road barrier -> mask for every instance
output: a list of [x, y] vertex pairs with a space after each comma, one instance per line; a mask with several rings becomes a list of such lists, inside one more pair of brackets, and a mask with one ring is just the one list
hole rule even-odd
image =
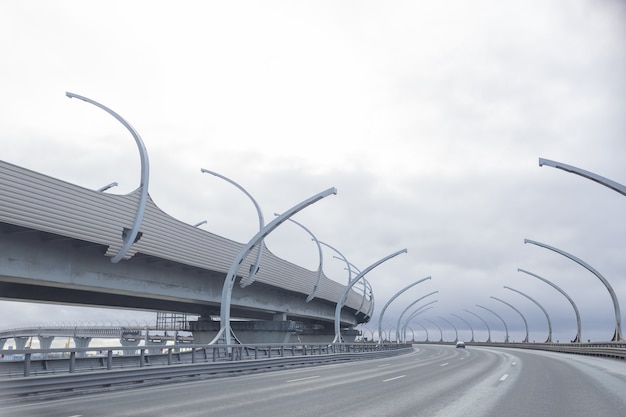
[[[394, 344], [357, 343], [353, 344], [310, 344], [216, 345], [165, 346], [160, 353], [149, 353], [150, 348], [86, 348], [0, 351], [0, 354], [13, 354], [13, 360], [0, 361], [0, 402], [12, 401], [46, 394], [65, 395], [87, 390], [95, 390], [133, 383], [138, 384], [155, 383], [203, 375], [216, 377], [239, 374], [243, 372], [256, 372], [293, 367], [311, 366], [320, 364], [371, 359], [412, 352], [412, 344]], [[119, 355], [124, 352], [139, 351], [139, 356]], [[49, 357], [57, 354], [70, 356], [61, 358]], [[39, 357], [46, 354], [47, 358]]]

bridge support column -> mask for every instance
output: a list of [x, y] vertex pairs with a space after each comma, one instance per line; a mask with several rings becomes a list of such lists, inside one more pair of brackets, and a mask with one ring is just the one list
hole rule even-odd
[[[286, 314], [280, 313], [274, 316], [274, 320], [268, 321], [233, 321], [230, 326], [238, 341], [244, 344], [269, 343], [288, 343], [293, 333], [300, 332], [302, 328], [294, 321], [290, 320], [286, 320]], [[193, 333], [195, 344], [207, 344], [211, 342], [217, 334], [220, 329], [220, 322], [201, 317], [198, 321], [193, 322], [189, 322], [190, 328]]]
[[[53, 341], [54, 340], [54, 336], [45, 336], [39, 335], [38, 338], [39, 344], [39, 348], [42, 349], [50, 349]], [[43, 360], [48, 358], [48, 354], [46, 352], [43, 356]]]
[[4, 346], [7, 340], [6, 338], [0, 338], [0, 350], [3, 350], [4, 348]]
[[[74, 343], [77, 348], [87, 348], [92, 339], [91, 337], [79, 336], [74, 336], [73, 339]], [[83, 352], [78, 352], [76, 357], [85, 357], [87, 353]]]
[[[126, 347], [135, 347], [139, 346], [140, 340], [139, 338], [133, 339], [121, 338], [120, 340], [121, 346]], [[123, 356], [132, 356], [137, 355], [137, 350], [133, 350], [135, 351], [128, 349], [130, 350], [123, 350]]]
[[25, 349], [27, 343], [30, 338], [31, 337], [18, 337], [20, 336], [14, 338], [14, 339], [16, 346], [16, 350], [21, 350]]
[[190, 330], [193, 334], [194, 344], [209, 344], [216, 336], [220, 329], [220, 322], [212, 320], [211, 316], [200, 316], [197, 321], [189, 321]]

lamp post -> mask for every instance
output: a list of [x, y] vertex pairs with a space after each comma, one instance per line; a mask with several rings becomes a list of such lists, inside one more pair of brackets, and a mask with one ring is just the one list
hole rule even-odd
[[456, 343], [458, 340], [458, 331], [456, 327], [453, 323], [443, 317], [439, 316], [438, 317], [438, 318], [444, 321], [453, 327], [453, 328], [455, 332], [455, 337], [454, 342]]
[[231, 344], [230, 310], [232, 291], [237, 272], [241, 263], [258, 244], [270, 233], [289, 218], [310, 205], [332, 194], [337, 194], [336, 188], [332, 187], [305, 200], [289, 209], [266, 225], [242, 248], [239, 254], [232, 263], [224, 282], [220, 310], [220, 330], [214, 339], [211, 344], [217, 343], [223, 336], [227, 345]]
[[[571, 297], [563, 290], [558, 286], [545, 278], [538, 275], [522, 269], [518, 268], [518, 272], [523, 272], [536, 278], [537, 278], [551, 286], [565, 296], [572, 306], [575, 312], [577, 324], [577, 333], [572, 343], [580, 343], [581, 339], [581, 319], [579, 311], [576, 305]], [[550, 336], [549, 342], [552, 341]]]
[[119, 251], [111, 259], [111, 263], [118, 263], [127, 253], [131, 246], [142, 237], [139, 231], [144, 215], [148, 197], [149, 175], [149, 161], [147, 152], [144, 144], [141, 138], [134, 128], [123, 118], [118, 114], [109, 108], [91, 99], [70, 92], [66, 92], [66, 96], [70, 98], [77, 98], [100, 108], [108, 113], [121, 123], [132, 135], [137, 145], [140, 156], [141, 164], [140, 197], [134, 221], [131, 229], [124, 229], [122, 235], [123, 244]]
[[[300, 227], [308, 233], [312, 238], [312, 239], [316, 244], [318, 251], [319, 260], [318, 271], [318, 276], [317, 281], [312, 290], [311, 294], [307, 297], [306, 302], [310, 302], [314, 298], [319, 286], [321, 280], [323, 269], [323, 256], [321, 247], [320, 243], [313, 233], [307, 228], [302, 224], [292, 219], [288, 220], [292, 222]], [[275, 213], [275, 216], [278, 216], [280, 214]]]
[[119, 185], [117, 182], [114, 182], [110, 183], [97, 189], [98, 192], [103, 192], [108, 190]]
[[622, 195], [626, 196], [626, 186], [623, 185], [601, 176], [579, 168], [569, 165], [555, 161], [542, 158], [539, 158], [539, 165], [540, 167], [544, 165], [549, 166], [582, 176], [583, 177], [589, 179], [616, 191]]
[[[333, 257], [342, 260], [346, 263], [346, 268], [348, 271], [348, 284], [352, 281], [352, 272], [353, 268], [357, 273], [360, 273], [359, 269], [348, 261], [346, 257], [337, 249], [329, 244], [322, 241], [318, 241], [318, 243], [325, 246], [329, 248], [338, 254], [341, 257], [339, 258], [335, 256]], [[361, 311], [365, 302], [367, 291], [369, 286], [370, 294], [370, 309], [364, 314], [368, 317], [370, 317], [371, 310], [373, 309], [373, 292], [371, 286], [367, 280], [363, 277], [363, 296], [361, 304], [355, 314], [356, 316], [360, 310]]]
[[[529, 333], [527, 320], [524, 316], [519, 310], [509, 303], [505, 301], [495, 297], [491, 296], [491, 298], [500, 302], [508, 306], [518, 313], [521, 316], [525, 326], [525, 337], [522, 341], [522, 343], [527, 343], [528, 341], [528, 337]], [[507, 336], [507, 340], [508, 342], [508, 338]]]
[[[389, 255], [379, 260], [368, 267], [358, 274], [348, 285], [339, 299], [339, 301], [336, 306], [335, 315], [335, 337], [332, 343], [343, 343], [340, 330], [340, 317], [341, 309], [347, 299], [350, 289], [362, 278], [373, 269], [388, 260], [396, 256], [407, 252], [406, 248]], [[379, 336], [382, 335], [381, 323], [379, 321], [379, 326], [378, 330]]]
[[426, 338], [425, 342], [428, 342], [429, 340], [428, 330], [421, 324], [417, 322], [414, 323], [418, 325], [423, 328], [426, 334]]
[[506, 324], [506, 323], [502, 317], [492, 310], [480, 305], [476, 305], [476, 306], [492, 313], [493, 314], [502, 321], [503, 325], [504, 325], [506, 337], [505, 338], [505, 342], [507, 342], [509, 341], [509, 337], [508, 328]]
[[400, 338], [400, 335], [401, 321], [404, 315], [408, 310], [410, 308], [417, 303], [425, 298], [426, 298], [434, 294], [438, 293], [438, 291], [434, 291], [424, 296], [417, 299], [407, 306], [402, 312], [397, 320], [396, 335], [397, 340], [401, 339]]
[[473, 312], [466, 309], [462, 310], [470, 314], [471, 314], [476, 317], [481, 321], [482, 321], [485, 326], [486, 326], [488, 333], [488, 338], [486, 341], [486, 343], [490, 343], [491, 341], [491, 334], [489, 326], [487, 322], [481, 317], [477, 314]]
[[470, 343], [473, 343], [474, 341], [474, 331], [472, 327], [468, 321], [464, 319], [460, 316], [453, 313], [449, 313], [453, 316], [459, 319], [465, 323], [470, 329], [471, 333], [471, 338]]
[[413, 312], [411, 313], [403, 325], [401, 334], [405, 334], [406, 330], [406, 329], [413, 319], [418, 315], [422, 314], [428, 310], [432, 309], [433, 307], [431, 305], [437, 302], [438, 302], [438, 300], [434, 300], [418, 308]]
[[439, 330], [440, 334], [440, 339], [439, 341], [440, 343], [443, 342], [443, 333], [441, 327], [434, 322], [434, 321], [427, 319], [426, 320], [432, 324]]
[[[201, 168], [201, 172], [210, 174], [226, 181], [233, 185], [243, 192], [252, 202], [257, 212], [259, 225], [259, 230], [262, 230], [265, 225], [264, 222], [264, 217], [259, 205], [252, 195], [242, 186], [233, 180], [225, 176], [213, 171], [207, 169]], [[251, 283], [258, 270], [261, 260], [263, 249], [262, 243], [258, 248], [256, 260], [254, 266], [250, 270], [248, 277], [240, 281], [240, 286], [243, 288]]]
[[537, 305], [543, 312], [546, 317], [548, 324], [548, 336], [545, 342], [546, 343], [551, 343], [552, 341], [552, 326], [550, 318], [545, 308], [534, 299], [521, 291], [515, 289], [507, 286], [504, 286], [505, 289], [508, 289], [517, 293], [525, 297]]
[[[418, 284], [427, 280], [431, 279], [430, 275], [429, 277], [424, 278], [416, 281], [410, 284], [399, 291], [393, 296], [390, 299], [383, 307], [379, 316], [379, 331], [382, 322], [383, 316], [387, 308], [391, 303], [393, 301], [400, 295], [409, 289]], [[396, 334], [396, 337], [398, 337], [398, 334]]]
[[622, 341], [621, 322], [621, 313], [618, 299], [613, 289], [607, 280], [596, 270], [588, 264], [580, 259], [568, 253], [554, 247], [542, 243], [527, 239], [524, 239], [524, 243], [529, 243], [546, 248], [562, 255], [572, 260], [585, 268], [594, 274], [598, 278], [599, 278], [608, 291], [612, 300], [615, 314], [615, 330], [614, 335], [611, 341]]

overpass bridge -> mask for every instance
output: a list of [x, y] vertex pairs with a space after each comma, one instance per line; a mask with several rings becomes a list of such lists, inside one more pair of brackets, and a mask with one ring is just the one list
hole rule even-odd
[[[198, 321], [188, 323], [197, 343], [210, 340], [218, 330], [222, 289], [227, 272], [244, 245], [177, 220], [160, 210], [149, 195], [138, 235], [121, 262], [113, 263], [110, 258], [118, 253], [134, 220], [140, 198], [139, 189], [127, 195], [115, 195], [82, 187], [0, 160], [0, 299], [175, 312], [199, 316]], [[234, 285], [231, 302], [232, 329], [243, 343], [303, 341], [333, 341], [335, 306], [347, 287], [323, 275], [312, 300], [307, 301], [317, 282], [318, 274], [275, 256], [266, 246], [262, 245], [263, 257], [253, 285], [244, 288]], [[342, 335], [348, 339], [359, 334], [353, 327], [370, 320], [374, 300], [356, 291], [350, 291], [341, 315]], [[252, 269], [255, 252], [241, 262], [240, 272]]]

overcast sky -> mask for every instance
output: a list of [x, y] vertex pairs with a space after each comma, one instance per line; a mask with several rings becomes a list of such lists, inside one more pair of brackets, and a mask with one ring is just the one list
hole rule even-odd
[[[615, 318], [609, 293], [592, 273], [557, 253], [524, 242], [525, 238], [552, 245], [587, 262], [607, 278], [626, 310], [626, 197], [598, 184], [561, 170], [538, 166], [538, 157], [560, 161], [626, 184], [626, 6], [618, 0], [501, 2], [497, 1], [390, 2], [354, 1], [177, 2], [147, 1], [4, 1], [0, 7], [0, 137], [3, 160], [92, 189], [117, 181], [120, 185], [108, 192], [127, 193], [138, 187], [140, 166], [136, 145], [124, 127], [100, 109], [65, 96], [66, 90], [95, 100], [120, 113], [142, 136], [151, 161], [150, 194], [160, 209], [187, 223], [208, 222], [201, 228], [244, 243], [259, 230], [255, 209], [243, 193], [224, 181], [200, 172], [205, 167], [237, 181], [255, 197], [268, 220], [308, 197], [333, 186], [339, 191], [293, 217], [362, 269], [403, 247], [409, 251], [375, 268], [368, 276], [377, 301], [373, 321], [364, 327], [376, 330], [381, 307], [399, 290], [422, 277], [433, 277], [400, 296], [386, 311], [383, 328], [393, 328], [399, 313], [416, 298], [437, 290], [435, 307], [413, 325], [417, 339], [425, 336], [419, 324], [431, 329], [430, 337], [439, 340], [439, 332], [426, 318], [442, 327], [445, 339], [454, 340], [454, 330], [441, 317], [453, 323], [466, 341], [470, 328], [451, 314], [458, 314], [471, 324], [479, 341], [488, 338], [484, 324], [463, 309], [477, 313], [489, 323], [493, 339], [503, 340], [504, 325], [476, 303], [503, 316], [513, 340], [522, 340], [525, 326], [520, 315], [491, 295], [514, 305], [528, 321], [531, 340], [546, 340], [547, 320], [536, 304], [502, 286], [514, 287], [536, 299], [551, 315], [554, 340], [571, 340], [576, 333], [575, 312], [564, 297], [548, 285], [516, 270], [520, 267], [553, 281], [573, 298], [581, 311], [583, 340], [609, 340], [613, 334]], [[156, 314], [72, 308], [0, 301], [0, 328], [42, 322], [154, 320]], [[265, 240], [275, 254], [314, 271], [318, 265], [317, 249], [304, 231], [287, 222]], [[325, 253], [325, 273], [343, 283], [348, 275], [331, 251]]]

